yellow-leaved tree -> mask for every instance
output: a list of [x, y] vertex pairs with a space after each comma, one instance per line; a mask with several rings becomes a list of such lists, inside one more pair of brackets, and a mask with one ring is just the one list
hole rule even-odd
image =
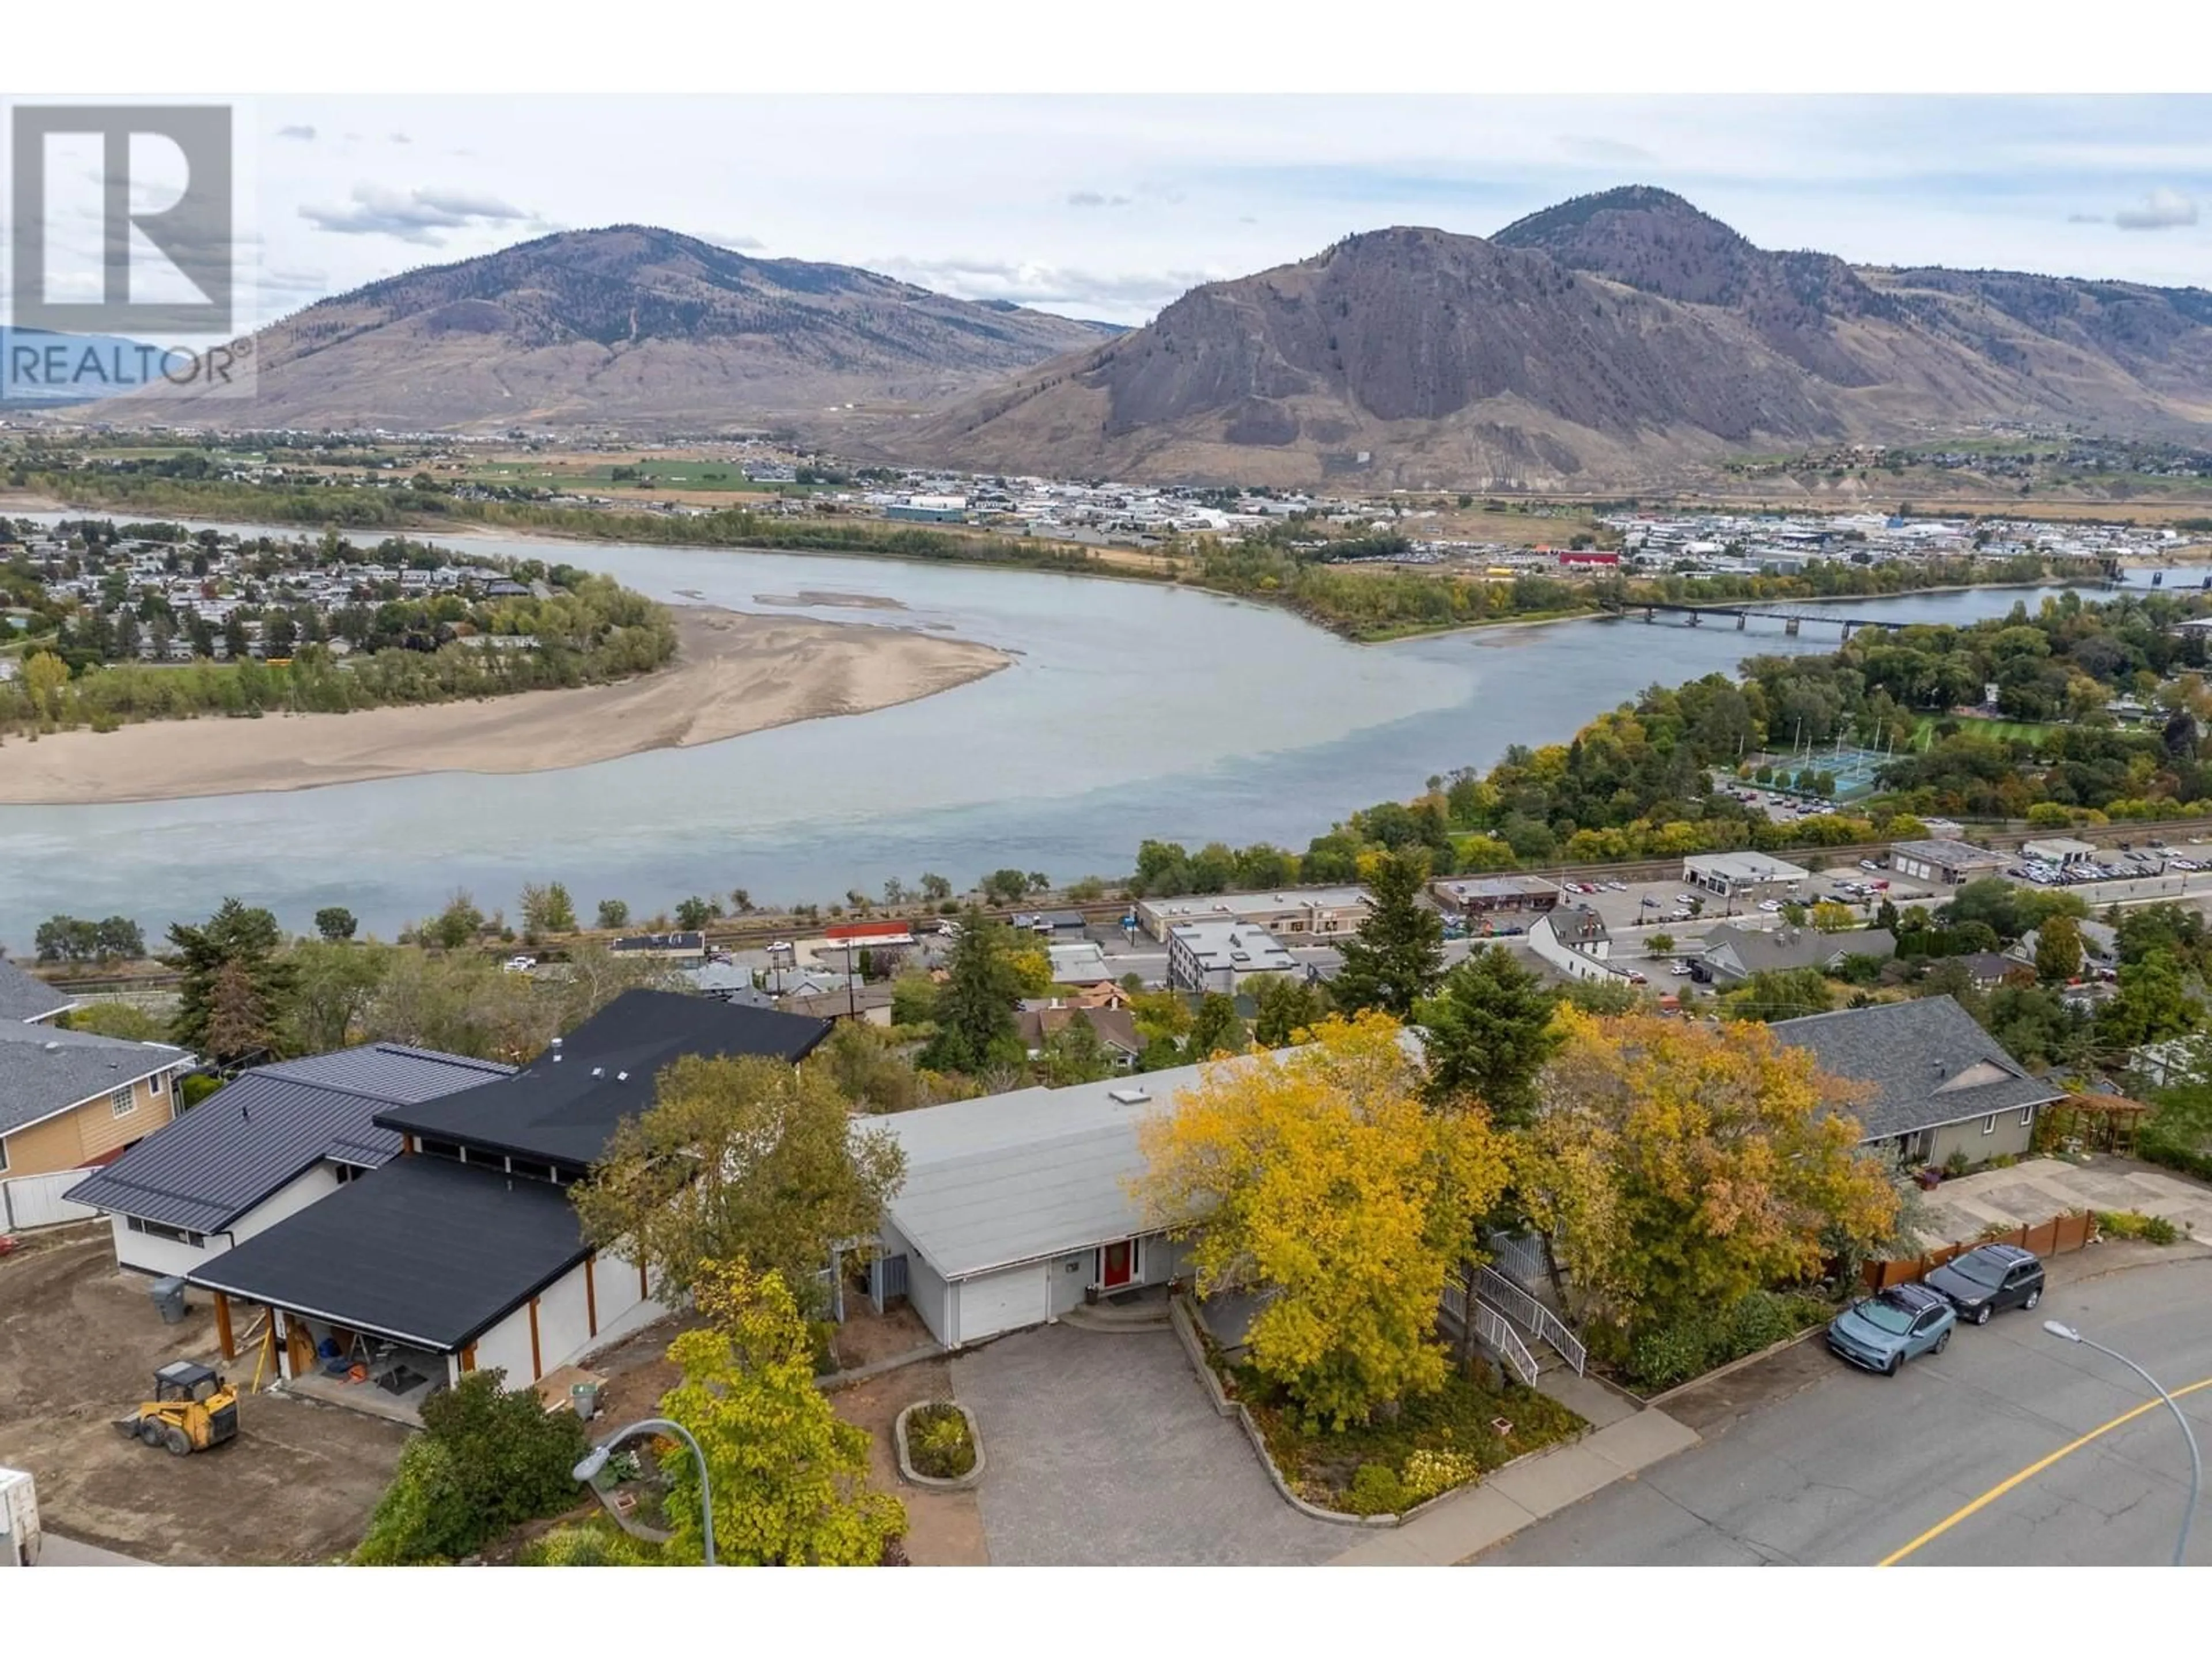
[[1259, 1053], [1217, 1063], [1165, 1113], [1139, 1127], [1146, 1167], [1132, 1188], [1153, 1224], [1194, 1240], [1192, 1259], [1198, 1292], [1250, 1291], [1261, 1302], [1247, 1334], [1251, 1364], [1312, 1423], [1340, 1428], [1366, 1419], [1377, 1407], [1441, 1386], [1448, 1359], [1433, 1335], [1442, 1290], [1478, 1218], [1503, 1191], [1508, 1172], [1503, 1145], [1480, 1110], [1434, 1115], [1423, 1109], [1423, 1073], [1390, 1016], [1373, 1012], [1322, 1021], [1309, 1044], [1283, 1055]]
[[1538, 1115], [1515, 1147], [1517, 1186], [1537, 1226], [1554, 1235], [1575, 1284], [1578, 1314], [1628, 1335], [1732, 1304], [1751, 1291], [1809, 1279], [1830, 1259], [1871, 1248], [1892, 1231], [1898, 1199], [1879, 1160], [1859, 1151], [1860, 1127], [1850, 1115], [1861, 1090], [1817, 1071], [1809, 1054], [1778, 1040], [1767, 1026], [1752, 1022], [1708, 1027], [1652, 1015], [1597, 1017], [1563, 1005], [1557, 1017], [1566, 1040], [1545, 1076]]
[[[869, 1488], [868, 1434], [841, 1419], [815, 1382], [807, 1326], [781, 1276], [732, 1261], [702, 1265], [693, 1281], [696, 1302], [709, 1323], [679, 1335], [667, 1351], [682, 1378], [660, 1401], [660, 1411], [697, 1437], [710, 1471], [718, 1559], [727, 1565], [874, 1565], [906, 1528], [905, 1510], [896, 1498]], [[672, 1534], [663, 1555], [671, 1564], [695, 1564], [703, 1558], [697, 1464], [684, 1448], [672, 1445], [664, 1465], [671, 1484], [665, 1508]]]

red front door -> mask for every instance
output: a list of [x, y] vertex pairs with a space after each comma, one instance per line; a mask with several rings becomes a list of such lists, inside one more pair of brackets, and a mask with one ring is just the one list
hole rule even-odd
[[1133, 1279], [1133, 1248], [1132, 1242], [1123, 1241], [1104, 1247], [1102, 1252], [1101, 1284], [1103, 1288], [1111, 1289], [1127, 1285]]

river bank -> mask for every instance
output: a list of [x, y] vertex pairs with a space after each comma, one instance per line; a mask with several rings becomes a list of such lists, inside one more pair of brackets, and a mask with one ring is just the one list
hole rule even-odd
[[881, 709], [932, 696], [998, 672], [1013, 659], [988, 646], [893, 629], [698, 607], [673, 608], [681, 647], [675, 666], [613, 684], [459, 702], [362, 710], [351, 713], [149, 722], [105, 733], [74, 731], [0, 746], [0, 805], [88, 805], [292, 791], [441, 772], [510, 775], [567, 769], [655, 750], [690, 748], [793, 723]]

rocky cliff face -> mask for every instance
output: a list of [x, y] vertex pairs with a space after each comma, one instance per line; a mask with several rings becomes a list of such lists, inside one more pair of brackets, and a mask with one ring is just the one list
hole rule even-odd
[[1996, 273], [1858, 269], [1825, 253], [1767, 252], [1669, 193], [1636, 186], [1573, 201], [1522, 220], [1490, 240], [1404, 227], [1352, 237], [1310, 260], [1191, 291], [1146, 328], [1017, 375], [928, 419], [878, 433], [885, 453], [990, 467], [1185, 480], [1310, 483], [1360, 473], [1376, 484], [1579, 488], [1649, 482], [1733, 449], [1900, 434], [1996, 419], [2059, 417], [2130, 430], [2178, 430], [2212, 421], [2212, 295]]

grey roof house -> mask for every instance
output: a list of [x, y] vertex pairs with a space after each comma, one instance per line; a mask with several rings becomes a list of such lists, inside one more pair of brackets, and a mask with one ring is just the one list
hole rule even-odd
[[46, 1174], [92, 1165], [151, 1134], [174, 1115], [174, 1079], [192, 1062], [189, 1053], [169, 1044], [127, 1041], [40, 1024], [0, 1019], [0, 1177]]
[[1723, 924], [1711, 928], [1705, 938], [1703, 959], [1719, 982], [1741, 981], [1754, 973], [1811, 968], [1831, 970], [1851, 956], [1866, 956], [1886, 960], [1896, 955], [1896, 940], [1892, 933], [1883, 929], [1865, 929], [1828, 933], [1808, 927], [1744, 928]]
[[374, 1122], [378, 1112], [473, 1086], [514, 1072], [509, 1066], [386, 1042], [253, 1068], [71, 1189], [68, 1198], [111, 1215], [118, 1267], [157, 1275], [188, 1273], [400, 1154], [401, 1135]]
[[878, 1304], [902, 1293], [938, 1341], [953, 1348], [1053, 1319], [1092, 1297], [1165, 1282], [1182, 1271], [1183, 1251], [1160, 1231], [1150, 1230], [1123, 1183], [1144, 1168], [1136, 1128], [1145, 1117], [1170, 1109], [1178, 1091], [1196, 1084], [1204, 1067], [1192, 1066], [1061, 1089], [1033, 1088], [869, 1119], [896, 1138], [908, 1158], [905, 1182], [886, 1207], [881, 1255], [872, 1269], [872, 1294]]
[[2027, 1073], [1952, 997], [1938, 996], [1779, 1021], [1771, 1028], [1778, 1039], [1810, 1052], [1822, 1072], [1869, 1086], [1869, 1098], [1853, 1110], [1863, 1130], [1863, 1145], [1887, 1146], [1903, 1164], [1943, 1164], [1956, 1152], [1978, 1164], [1999, 1154], [2024, 1155], [2031, 1147], [2036, 1112], [2067, 1092]]
[[51, 1020], [76, 1006], [73, 1000], [5, 958], [0, 957], [0, 1021], [31, 1024]]

